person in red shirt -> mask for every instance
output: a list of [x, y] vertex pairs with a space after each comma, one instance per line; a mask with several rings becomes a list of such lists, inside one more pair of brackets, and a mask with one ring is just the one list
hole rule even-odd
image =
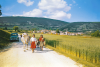
[[40, 35], [39, 42], [40, 40], [40, 50], [43, 50], [44, 40], [43, 35]]

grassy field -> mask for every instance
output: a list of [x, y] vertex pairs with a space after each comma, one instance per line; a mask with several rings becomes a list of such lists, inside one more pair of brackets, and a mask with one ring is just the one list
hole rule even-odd
[[[55, 50], [60, 50], [60, 52], [65, 52], [63, 53], [68, 54], [76, 57], [77, 58], [84, 60], [86, 63], [86, 61], [90, 63], [91, 65], [91, 63], [99, 67], [100, 65], [100, 45], [99, 41], [100, 43], [100, 38], [89, 37], [87, 36], [88, 37], [82, 36], [74, 36], [60, 35], [43, 34], [43, 35], [46, 40], [46, 44], [47, 44], [52, 47], [55, 48], [57, 49]], [[41, 34], [35, 34], [36, 38], [39, 38]], [[33, 35], [29, 33], [28, 33], [31, 37]]]

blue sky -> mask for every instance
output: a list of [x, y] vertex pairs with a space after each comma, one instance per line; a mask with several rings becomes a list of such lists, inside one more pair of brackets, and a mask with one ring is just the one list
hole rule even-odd
[[81, 22], [79, 21], [83, 22], [81, 21], [86, 22], [100, 22], [100, 4], [99, 6], [100, 0], [0, 0], [0, 3], [2, 7], [1, 9], [2, 11], [2, 16], [21, 16], [36, 17], [42, 17], [54, 19], [60, 20], [68, 22]]

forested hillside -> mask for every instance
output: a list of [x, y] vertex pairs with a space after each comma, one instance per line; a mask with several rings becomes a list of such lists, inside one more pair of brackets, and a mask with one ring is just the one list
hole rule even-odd
[[1, 28], [5, 28], [6, 27], [8, 29], [13, 29], [14, 26], [19, 26], [19, 29], [30, 30], [33, 28], [36, 28], [38, 30], [44, 29], [51, 30], [49, 29], [54, 30], [58, 29], [62, 31], [67, 31], [65, 30], [72, 32], [80, 32], [93, 31], [100, 30], [100, 22], [74, 22], [70, 23], [68, 22], [57, 20], [45, 18], [33, 17], [12, 17], [8, 16], [10, 17], [0, 17], [0, 26]]

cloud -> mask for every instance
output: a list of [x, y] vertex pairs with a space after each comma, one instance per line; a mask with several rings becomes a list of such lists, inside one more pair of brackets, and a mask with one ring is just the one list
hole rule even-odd
[[73, 0], [72, 0], [74, 4], [75, 3], [77, 3]]
[[66, 2], [67, 1], [61, 0], [41, 0], [38, 5], [39, 7], [39, 9], [46, 10], [50, 12], [52, 11], [59, 10], [63, 10], [68, 9], [65, 11], [68, 11], [72, 8], [69, 6], [68, 5]]
[[23, 16], [36, 17], [42, 17], [42, 10], [38, 9], [34, 9], [31, 11], [27, 12], [23, 12]]
[[81, 8], [80, 6], [79, 8]]
[[34, 9], [31, 11], [27, 12], [23, 12], [23, 14], [22, 15], [16, 14], [18, 15], [12, 15], [15, 16], [21, 16], [34, 17], [42, 17], [42, 11], [39, 9]]
[[72, 6], [72, 4], [69, 4], [69, 6]]
[[48, 17], [54, 19], [63, 20], [67, 18], [70, 19], [71, 18], [71, 14], [69, 13], [67, 14], [66, 12], [62, 11], [57, 11], [52, 13], [50, 13], [52, 14]]
[[39, 9], [34, 9], [31, 11], [27, 12], [23, 12], [23, 16], [36, 17], [41, 17], [42, 15], [42, 11]]
[[48, 17], [49, 18], [61, 20], [65, 18], [66, 19], [70, 19], [71, 18], [71, 14], [69, 13], [65, 13], [68, 12], [70, 9], [71, 11], [71, 5], [72, 5], [71, 3], [69, 7], [67, 3], [67, 2], [63, 0], [42, 0], [38, 3], [39, 9], [40, 9], [46, 12], [44, 12], [45, 16], [43, 16], [47, 18]]
[[[22, 15], [18, 15], [19, 16], [23, 16], [34, 17], [42, 17], [49, 18], [53, 19], [62, 20], [70, 19], [71, 18], [71, 14], [67, 12], [70, 10], [71, 10], [71, 8], [72, 4], [70, 4], [68, 5], [66, 1], [62, 0], [40, 0], [40, 2], [38, 4], [38, 8], [37, 9], [33, 9], [32, 11], [25, 12], [24, 11]], [[21, 0], [20, 3], [24, 2], [26, 0]], [[13, 16], [17, 16], [17, 15], [13, 15]]]
[[29, 6], [33, 5], [34, 1], [26, 0], [17, 0], [18, 3], [23, 3], [27, 6]]

